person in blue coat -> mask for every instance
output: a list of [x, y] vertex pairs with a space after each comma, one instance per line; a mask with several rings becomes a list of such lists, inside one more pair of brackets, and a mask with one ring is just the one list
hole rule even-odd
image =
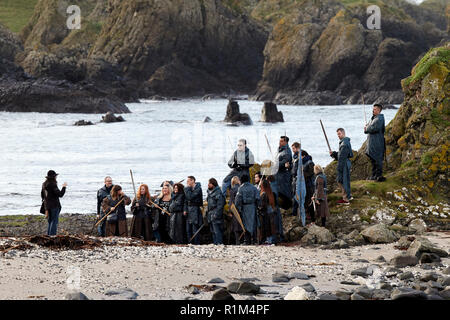
[[220, 188], [216, 179], [211, 177], [208, 182], [207, 199], [208, 206], [207, 207], [207, 220], [210, 226], [210, 230], [212, 234], [214, 245], [223, 244], [223, 225], [224, 223], [223, 212], [225, 204], [225, 199]]
[[[187, 240], [189, 241], [192, 237], [197, 231], [203, 223], [203, 218], [202, 214], [201, 209], [203, 205], [203, 195], [201, 186], [200, 182], [196, 182], [195, 176], [188, 176], [187, 181], [187, 185], [185, 189], [185, 197], [184, 214], [186, 217], [186, 228]], [[200, 244], [199, 235], [197, 235], [192, 242], [194, 244]]]
[[376, 103], [373, 107], [373, 115], [370, 122], [364, 127], [364, 133], [369, 135], [367, 145], [366, 154], [369, 158], [372, 164], [372, 174], [369, 178], [369, 180], [374, 180], [380, 182], [385, 180], [382, 174], [383, 166], [383, 161], [385, 150], [385, 141], [384, 137], [385, 129], [385, 121], [384, 116], [385, 115], [381, 114], [382, 109], [382, 105]]
[[260, 193], [256, 187], [249, 182], [250, 179], [248, 175], [243, 175], [241, 178], [241, 184], [239, 188], [236, 196], [235, 203], [236, 207], [241, 215], [245, 229], [245, 244], [257, 244], [257, 229], [258, 225], [257, 220], [257, 210], [260, 203]]
[[340, 140], [339, 145], [339, 150], [337, 153], [336, 151], [330, 152], [330, 156], [338, 161], [337, 170], [337, 181], [342, 191], [343, 195], [343, 199], [336, 202], [339, 204], [349, 204], [349, 201], [353, 200], [351, 195], [350, 180], [351, 160], [349, 159], [353, 157], [353, 154], [350, 142], [350, 138], [346, 137], [344, 128], [337, 128], [337, 135]]

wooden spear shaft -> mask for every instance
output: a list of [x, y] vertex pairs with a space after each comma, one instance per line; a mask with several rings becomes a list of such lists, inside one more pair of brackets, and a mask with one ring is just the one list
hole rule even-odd
[[109, 212], [97, 222], [94, 226], [94, 228], [98, 226], [106, 217], [114, 211], [115, 211], [116, 208], [122, 203], [125, 198], [126, 197], [122, 197], [122, 199], [112, 208], [111, 208]]
[[327, 136], [327, 135], [324, 128], [322, 121], [321, 119], [320, 122], [322, 129], [323, 132], [328, 146], [329, 152], [332, 152], [331, 149]]

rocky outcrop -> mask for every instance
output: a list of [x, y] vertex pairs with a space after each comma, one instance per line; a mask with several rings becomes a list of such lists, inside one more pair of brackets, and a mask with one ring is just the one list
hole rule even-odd
[[269, 100], [283, 104], [331, 104], [362, 103], [361, 92], [364, 92], [365, 103], [401, 103], [403, 99], [400, 81], [407, 76], [417, 59], [431, 47], [436, 45], [448, 36], [445, 32], [447, 28], [445, 16], [442, 11], [424, 7], [420, 8], [402, 1], [378, 1], [382, 14], [382, 30], [369, 30], [366, 26], [367, 16], [366, 12], [367, 4], [355, 2], [348, 4], [333, 0], [307, 0], [288, 5], [290, 14], [285, 14], [274, 25], [264, 51], [265, 59], [263, 77], [252, 99]]
[[91, 84], [73, 83], [66, 80], [61, 80], [45, 77], [36, 78], [28, 74], [19, 66], [15, 62], [15, 57], [21, 54], [23, 49], [17, 37], [0, 25], [0, 111], [23, 112], [82, 113], [104, 113], [108, 111], [119, 113], [129, 112], [129, 110], [121, 100], [108, 92], [96, 87]]
[[273, 103], [269, 102], [265, 102], [262, 109], [261, 114], [261, 122], [268, 122], [273, 123], [280, 122], [284, 122], [283, 113], [277, 109], [277, 105]]
[[126, 120], [121, 116], [116, 116], [111, 112], [107, 112], [106, 115], [102, 116], [102, 120], [99, 122], [108, 123], [123, 122]]
[[226, 116], [225, 117], [224, 122], [225, 122], [237, 125], [253, 125], [252, 121], [250, 117], [247, 113], [240, 113], [240, 109], [239, 104], [235, 101], [230, 100], [227, 106]]

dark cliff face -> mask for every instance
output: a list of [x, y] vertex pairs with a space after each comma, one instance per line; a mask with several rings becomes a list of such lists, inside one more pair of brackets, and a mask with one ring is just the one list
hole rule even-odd
[[265, 59], [263, 77], [253, 98], [259, 100], [273, 100], [278, 103], [293, 104], [337, 104], [362, 102], [361, 92], [365, 93], [365, 102], [401, 103], [403, 99], [400, 81], [408, 75], [412, 67], [429, 48], [438, 44], [448, 36], [446, 18], [443, 12], [433, 11], [427, 8], [414, 6], [402, 1], [378, 1], [381, 11], [381, 30], [369, 30], [366, 26], [367, 15], [366, 10], [367, 4], [356, 4], [345, 6], [340, 1], [326, 0], [307, 0], [298, 2], [297, 7], [289, 14], [280, 19], [274, 26], [264, 51]]
[[[103, 0], [93, 6], [91, 1], [85, 0], [80, 2], [83, 20], [81, 30], [70, 31], [60, 28], [65, 13], [58, 12], [57, 0], [40, 0], [35, 13], [22, 33], [26, 51], [20, 58], [20, 62], [29, 73], [38, 76], [51, 76], [76, 82], [85, 81], [103, 82], [113, 88], [128, 87], [138, 92], [139, 97], [155, 94], [176, 96], [234, 91], [247, 92], [255, 89], [261, 75], [264, 57], [262, 53], [268, 35], [262, 25], [243, 15], [239, 15], [223, 5], [221, 1], [215, 0], [124, 1], [114, 0]], [[138, 96], [130, 97], [123, 92], [123, 98], [129, 100]]]

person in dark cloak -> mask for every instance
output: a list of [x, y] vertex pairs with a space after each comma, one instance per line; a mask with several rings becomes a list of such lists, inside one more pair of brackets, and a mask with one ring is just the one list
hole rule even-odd
[[[242, 228], [240, 224], [234, 214], [232, 214], [231, 225], [231, 232], [233, 232], [235, 237], [235, 243], [236, 245], [240, 245], [241, 240], [241, 236], [243, 232]], [[238, 176], [234, 176], [231, 181], [231, 185], [229, 202], [229, 206], [231, 209], [232, 204], [235, 204], [236, 197], [238, 192], [238, 190], [241, 184], [241, 182]], [[242, 217], [238, 211], [238, 213], [240, 216], [242, 221]]]
[[149, 241], [153, 239], [152, 216], [149, 190], [147, 184], [143, 184], [138, 188], [138, 193], [136, 197], [132, 202], [131, 211], [133, 215], [130, 232], [132, 237], [142, 239]]
[[[105, 198], [109, 195], [110, 195], [113, 185], [112, 177], [108, 176], [104, 178], [104, 186], [98, 190], [97, 195], [97, 221], [99, 221], [106, 214], [102, 209], [102, 203]], [[106, 219], [99, 224], [97, 228], [98, 234], [101, 237], [105, 237], [106, 233]]]
[[366, 153], [370, 160], [372, 165], [372, 175], [367, 179], [376, 181], [381, 182], [386, 180], [383, 176], [383, 162], [385, 151], [385, 140], [384, 136], [385, 130], [385, 121], [384, 116], [385, 115], [381, 114], [383, 108], [381, 104], [375, 104], [373, 107], [373, 115], [370, 121], [364, 128], [364, 133], [369, 135], [368, 138]]
[[124, 198], [124, 199], [117, 207], [114, 211], [109, 214], [107, 218], [106, 229], [106, 235], [107, 237], [111, 236], [128, 237], [128, 232], [125, 206], [131, 204], [131, 199], [125, 195], [120, 185], [115, 185], [112, 189], [110, 194], [103, 200], [102, 204], [102, 208], [104, 212], [108, 213], [113, 208]]
[[280, 207], [286, 210], [292, 207], [292, 195], [291, 172], [292, 152], [288, 145], [289, 139], [287, 136], [281, 136], [280, 138], [278, 152], [276, 156], [276, 160], [278, 161], [278, 170], [275, 176], [276, 182], [277, 180], [279, 203]]
[[[187, 185], [184, 190], [185, 194], [184, 214], [186, 218], [186, 229], [187, 241], [189, 241], [195, 233], [196, 233], [203, 223], [203, 217], [201, 209], [203, 206], [203, 195], [201, 186], [200, 182], [196, 182], [195, 176], [187, 176]], [[198, 234], [192, 241], [193, 244], [200, 244], [200, 239]]]
[[241, 215], [244, 227], [245, 227], [245, 244], [249, 245], [252, 244], [257, 244], [257, 229], [258, 225], [257, 216], [257, 209], [259, 205], [260, 201], [260, 197], [259, 192], [256, 187], [249, 182], [249, 176], [244, 174], [241, 178], [241, 185], [238, 190], [236, 197], [235, 204], [238, 211]]
[[247, 143], [245, 139], [240, 139], [238, 142], [238, 148], [233, 154], [228, 162], [228, 166], [232, 169], [228, 175], [224, 179], [222, 183], [222, 192], [224, 197], [226, 197], [226, 193], [231, 184], [232, 177], [237, 176], [241, 178], [244, 174], [250, 176], [249, 169], [255, 163], [253, 154], [247, 146]]
[[337, 180], [338, 184], [341, 189], [343, 196], [342, 200], [337, 201], [337, 204], [349, 204], [349, 201], [353, 200], [351, 195], [350, 180], [351, 160], [349, 159], [353, 157], [353, 154], [350, 142], [350, 138], [346, 137], [344, 128], [337, 128], [337, 135], [340, 140], [339, 145], [339, 150], [337, 153], [336, 151], [330, 152], [330, 156], [338, 161], [337, 170]]
[[276, 241], [277, 236], [276, 215], [276, 211], [275, 198], [273, 193], [270, 187], [270, 183], [266, 179], [261, 182], [260, 199], [261, 197], [260, 203], [258, 209], [258, 216], [260, 220], [259, 237], [258, 236], [259, 243], [274, 244]]
[[210, 230], [212, 234], [213, 242], [216, 245], [223, 244], [223, 225], [224, 223], [223, 212], [225, 204], [225, 199], [216, 179], [211, 177], [208, 182], [207, 199], [208, 206], [207, 207], [207, 220], [210, 226]]
[[[312, 224], [316, 223], [315, 222], [315, 216], [314, 207], [311, 198], [314, 193], [314, 163], [311, 157], [306, 150], [301, 150], [301, 155], [303, 167], [303, 172], [305, 181], [306, 193], [305, 202], [304, 206], [308, 217], [309, 217]], [[298, 201], [293, 201], [296, 202]]]
[[186, 227], [184, 223], [183, 215], [185, 203], [185, 199], [184, 186], [180, 183], [174, 184], [173, 194], [169, 206], [169, 212], [171, 213], [170, 220], [169, 235], [173, 243], [178, 244], [182, 244], [184, 243]]
[[270, 175], [270, 176], [266, 177], [270, 184], [270, 186], [275, 198], [276, 214], [275, 218], [275, 222], [277, 229], [277, 238], [276, 242], [284, 242], [284, 234], [283, 230], [282, 217], [280, 209], [278, 205], [278, 188], [277, 183], [274, 176]]
[[170, 220], [170, 216], [166, 212], [170, 213], [169, 210], [169, 206], [171, 201], [172, 195], [173, 190], [170, 184], [164, 184], [162, 188], [161, 192], [155, 200], [154, 203], [166, 211], [162, 211], [161, 209], [154, 205], [152, 206], [153, 216], [153, 230], [154, 236], [157, 242], [171, 243], [171, 239], [169, 235]]

